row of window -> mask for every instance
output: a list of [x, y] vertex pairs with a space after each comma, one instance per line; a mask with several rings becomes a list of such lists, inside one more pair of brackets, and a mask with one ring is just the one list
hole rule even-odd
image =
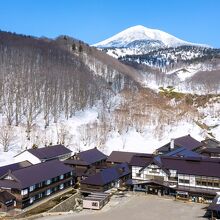
[[[150, 172], [149, 170], [149, 172], [150, 174], [159, 174], [159, 172], [155, 171]], [[141, 177], [141, 173], [136, 173], [136, 177], [142, 178]], [[146, 179], [149, 179], [149, 175], [147, 174], [145, 175], [144, 175]], [[164, 177], [162, 176], [161, 176], [162, 178]], [[158, 176], [160, 175], [156, 175]]]
[[[35, 191], [34, 190], [42, 187], [46, 185], [46, 186], [51, 184], [52, 183], [56, 182], [60, 180], [62, 180], [65, 178], [63, 177], [68, 177], [72, 175], [72, 171], [69, 176], [68, 174], [63, 175], [63, 174], [59, 176], [45, 181], [34, 185], [29, 187], [29, 192]], [[25, 189], [21, 191], [21, 195], [27, 195], [28, 193], [28, 189]]]
[[[220, 183], [216, 181], [215, 182], [210, 180], [205, 180], [199, 181], [201, 180], [196, 180], [196, 185], [199, 186], [206, 186], [211, 187], [220, 188]], [[186, 179], [179, 179], [179, 181], [178, 179], [179, 183], [188, 184], [190, 183], [190, 181]]]
[[190, 181], [186, 179], [179, 179], [178, 181], [179, 183], [188, 184], [190, 183]]
[[32, 203], [36, 200], [42, 198], [44, 196], [48, 196], [52, 193], [57, 191], [58, 190], [62, 190], [64, 188], [64, 184], [60, 184], [59, 186], [52, 188], [54, 189], [49, 189], [43, 192], [38, 194], [38, 195], [35, 196], [30, 198], [30, 203]]
[[202, 181], [196, 180], [196, 185], [201, 186], [206, 186], [211, 187], [220, 188], [220, 183], [218, 182], [206, 181]]
[[[209, 179], [206, 177], [199, 177], [201, 178], [196, 178], [196, 185], [199, 186], [204, 186], [211, 187], [220, 188], [220, 182], [219, 180], [214, 178], [215, 179], [210, 179], [209, 177]], [[188, 179], [183, 179], [179, 178], [179, 180], [177, 177], [169, 177], [169, 180], [176, 181], [177, 181], [177, 178], [178, 180], [178, 182], [184, 184], [190, 184], [190, 180]], [[155, 174], [159, 171], [157, 170], [159, 169], [155, 168], [151, 170], [149, 170], [149, 173], [155, 173]], [[138, 172], [138, 170], [135, 174], [136, 177], [141, 178], [141, 173]], [[149, 176], [145, 175], [146, 178], [149, 178], [147, 177]]]

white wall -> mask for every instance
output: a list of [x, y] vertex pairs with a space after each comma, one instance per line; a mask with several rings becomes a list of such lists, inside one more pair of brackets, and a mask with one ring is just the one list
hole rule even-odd
[[[184, 186], [196, 187], [206, 189], [219, 189], [218, 187], [208, 186], [197, 185], [196, 182], [196, 176], [192, 175], [180, 174], [178, 174], [178, 184]], [[189, 184], [180, 183], [179, 180], [180, 179], [182, 179], [189, 180]], [[208, 178], [204, 180], [208, 180], [212, 181], [212, 178], [210, 178], [206, 177]], [[198, 175], [197, 177], [199, 177]], [[216, 180], [218, 180], [217, 178]]]
[[[90, 209], [97, 209], [97, 210], [101, 208], [99, 202], [100, 201], [88, 200], [83, 200], [83, 208]], [[97, 203], [97, 206], [93, 206], [92, 203]]]
[[23, 152], [18, 155], [14, 157], [14, 161], [17, 162], [21, 162], [26, 160], [33, 164], [37, 164], [41, 162], [41, 160], [34, 156], [34, 155], [27, 151], [25, 151]]
[[[184, 186], [188, 186], [195, 187], [196, 183], [195, 182], [195, 176], [189, 175], [178, 174], [178, 185]], [[189, 184], [185, 183], [183, 183], [179, 182], [180, 179], [185, 180], [189, 180]]]
[[[167, 174], [160, 168], [156, 165], [152, 165], [154, 164], [150, 165], [140, 172], [141, 176], [139, 177], [136, 176], [137, 172], [138, 174], [141, 168], [142, 169], [142, 167], [140, 167], [132, 166], [132, 179], [148, 180], [147, 176], [158, 176], [163, 177], [167, 179]], [[152, 172], [152, 170], [155, 170], [155, 168], [157, 172]]]

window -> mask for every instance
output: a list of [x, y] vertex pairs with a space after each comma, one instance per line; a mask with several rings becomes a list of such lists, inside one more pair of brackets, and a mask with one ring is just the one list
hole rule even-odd
[[212, 187], [212, 182], [208, 182], [208, 186], [211, 187]]
[[60, 175], [60, 180], [64, 179], [64, 175]]
[[25, 189], [21, 191], [21, 195], [27, 195], [28, 193], [28, 189]]
[[149, 168], [149, 173], [159, 173], [161, 171], [159, 169], [155, 168], [151, 168], [150, 170]]
[[208, 185], [207, 184], [207, 182], [203, 181], [202, 181], [201, 185], [204, 186]]
[[214, 187], [218, 187], [219, 189], [219, 183], [215, 182], [214, 183]]
[[35, 199], [35, 197], [31, 197], [30, 199], [30, 203], [33, 203]]
[[98, 205], [98, 203], [96, 202], [92, 202], [92, 206], [97, 207]]
[[46, 195], [50, 195], [51, 193], [51, 189], [49, 189], [46, 191]]
[[38, 194], [38, 197], [39, 199], [42, 198], [42, 193]]
[[189, 180], [183, 179], [179, 179], [179, 183], [188, 184], [189, 184]]
[[47, 185], [51, 184], [51, 180], [47, 180], [46, 182], [46, 186]]
[[141, 177], [141, 174], [140, 173], [136, 173], [136, 177]]
[[201, 181], [198, 181], [197, 179], [196, 184], [197, 185], [201, 185]]
[[61, 184], [59, 187], [59, 189], [63, 189], [64, 188], [64, 184]]
[[32, 192], [35, 188], [35, 184], [34, 186], [30, 186], [29, 191]]
[[42, 181], [41, 183], [37, 184], [37, 188], [41, 188], [43, 184], [42, 185]]

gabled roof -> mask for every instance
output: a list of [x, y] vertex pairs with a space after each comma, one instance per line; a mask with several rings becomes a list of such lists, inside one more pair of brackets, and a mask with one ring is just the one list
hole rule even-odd
[[185, 135], [187, 136], [180, 137], [174, 140], [174, 142], [177, 146], [181, 146], [189, 150], [192, 150], [197, 148], [203, 146], [203, 143], [200, 142], [195, 139], [189, 135]]
[[64, 163], [58, 160], [52, 160], [47, 162], [41, 163], [34, 165], [21, 169], [10, 172], [7, 174], [16, 180], [9, 180], [1, 179], [0, 182], [0, 186], [6, 187], [10, 185], [10, 187], [15, 188], [23, 189], [33, 185], [47, 180], [61, 175], [72, 171], [72, 168], [68, 167], [69, 166], [64, 165]]
[[142, 167], [139, 171], [140, 172], [141, 172], [147, 167], [152, 164], [156, 165], [160, 168], [168, 175], [169, 175], [169, 170], [164, 167], [161, 161], [161, 160], [160, 156], [154, 156], [156, 157], [152, 157], [151, 160], [150, 160], [143, 166]]
[[216, 177], [220, 178], [220, 159], [205, 158], [191, 157], [183, 158], [175, 157], [171, 157], [161, 156], [161, 162], [164, 168], [168, 169], [175, 170], [180, 174], [188, 174], [202, 176]]
[[130, 163], [131, 160], [133, 156], [137, 154], [138, 153], [130, 152], [116, 151], [112, 151], [112, 152], [109, 156], [107, 160], [107, 162], [122, 163]]
[[15, 200], [16, 199], [15, 196], [14, 196], [10, 193], [6, 191], [1, 191], [0, 194], [0, 202], [6, 205], [7, 203], [8, 202], [12, 200]]
[[130, 165], [135, 166], [144, 167], [151, 162], [152, 162], [153, 156], [154, 155], [148, 154], [144, 155], [134, 155], [131, 160], [130, 163]]
[[6, 188], [21, 189], [20, 182], [19, 181], [11, 180], [4, 179], [0, 179], [0, 187]]
[[77, 154], [78, 159], [85, 162], [89, 164], [94, 164], [92, 163], [98, 162], [102, 160], [106, 160], [107, 158], [107, 156], [100, 151], [96, 148], [96, 147], [85, 151], [83, 151]]
[[109, 156], [107, 160], [107, 162], [122, 163], [126, 163], [130, 164], [132, 160], [133, 156], [137, 156], [140, 155], [148, 157], [153, 156], [150, 154], [146, 154], [134, 152], [130, 152], [116, 151], [112, 151], [112, 152]]
[[130, 170], [127, 163], [122, 163], [110, 168], [107, 168], [98, 173], [94, 175], [90, 176], [84, 180], [81, 181], [81, 184], [95, 185], [99, 186], [103, 186], [114, 181], [115, 181], [124, 176], [130, 174]]
[[54, 146], [49, 146], [41, 148], [28, 149], [27, 151], [34, 155], [36, 157], [40, 159], [41, 160], [47, 160], [55, 158], [58, 158], [60, 156], [71, 153], [72, 151], [67, 148], [63, 145], [52, 145]]
[[[187, 136], [184, 136], [174, 139], [174, 149], [181, 147], [182, 147], [188, 150], [194, 150], [204, 145], [204, 144], [191, 137], [190, 135], [185, 135]], [[165, 153], [169, 152], [171, 150], [170, 147], [170, 142], [165, 145], [157, 149], [157, 151]]]
[[14, 163], [12, 164], [0, 167], [0, 177], [7, 173], [8, 173], [9, 170], [13, 171], [16, 170], [24, 168], [32, 165], [31, 163], [27, 161], [23, 161], [23, 162]]

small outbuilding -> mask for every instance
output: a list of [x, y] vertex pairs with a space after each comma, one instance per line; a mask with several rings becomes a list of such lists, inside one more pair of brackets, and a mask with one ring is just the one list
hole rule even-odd
[[110, 198], [110, 194], [106, 193], [91, 193], [89, 194], [85, 197], [83, 199], [83, 208], [88, 209], [100, 210], [101, 209], [109, 202]]

